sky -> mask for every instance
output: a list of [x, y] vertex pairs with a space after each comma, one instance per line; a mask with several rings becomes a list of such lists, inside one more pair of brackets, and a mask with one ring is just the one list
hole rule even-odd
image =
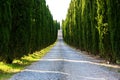
[[52, 15], [53, 15], [53, 19], [59, 21], [61, 23], [64, 18], [65, 20], [66, 16], [69, 6], [69, 4], [71, 0], [46, 0], [46, 4], [48, 5]]

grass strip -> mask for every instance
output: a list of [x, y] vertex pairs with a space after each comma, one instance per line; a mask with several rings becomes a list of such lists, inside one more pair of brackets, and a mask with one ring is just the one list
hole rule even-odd
[[30, 65], [30, 64], [39, 60], [48, 52], [49, 52], [51, 48], [55, 45], [55, 43], [39, 51], [37, 51], [32, 54], [27, 55], [18, 60], [14, 60], [12, 64], [8, 64], [1, 62], [0, 63], [0, 80], [7, 80], [13, 75], [16, 73], [17, 73], [24, 69], [25, 67]]

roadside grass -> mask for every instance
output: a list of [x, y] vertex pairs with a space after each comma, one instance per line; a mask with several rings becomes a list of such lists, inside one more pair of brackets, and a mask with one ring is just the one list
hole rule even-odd
[[49, 52], [51, 48], [55, 45], [55, 43], [51, 45], [50, 46], [39, 51], [34, 52], [33, 54], [28, 54], [30, 55], [25, 56], [18, 60], [14, 60], [12, 64], [8, 64], [1, 62], [0, 63], [0, 80], [7, 80], [13, 75], [16, 73], [17, 73], [24, 69], [25, 67], [30, 65], [30, 64], [39, 60], [48, 52]]
[[120, 70], [117, 71], [120, 73]]

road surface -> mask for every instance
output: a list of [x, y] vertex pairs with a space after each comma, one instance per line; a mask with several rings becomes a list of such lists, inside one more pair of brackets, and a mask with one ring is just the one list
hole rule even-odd
[[83, 54], [83, 53], [72, 48], [66, 45], [63, 41], [60, 33], [59, 31], [59, 36], [58, 40], [56, 44], [47, 55], [37, 62], [33, 63], [32, 65], [27, 67], [26, 69], [21, 72], [14, 75], [10, 80], [120, 80], [120, 73], [115, 72], [109, 69], [112, 69], [110, 68], [106, 67], [111, 65], [106, 65], [102, 63], [99, 63], [102, 61], [93, 58], [87, 55]]

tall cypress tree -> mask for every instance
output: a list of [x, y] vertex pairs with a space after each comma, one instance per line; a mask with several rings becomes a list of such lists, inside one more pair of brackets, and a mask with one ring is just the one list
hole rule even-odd
[[118, 9], [120, 8], [119, 3], [120, 5], [120, 1], [118, 0], [114, 1], [110, 0], [94, 0], [90, 1], [86, 0], [71, 0], [70, 7], [69, 5], [68, 13], [65, 20], [64, 19], [62, 25], [63, 33], [63, 37], [65, 41], [66, 42], [71, 45], [82, 50], [84, 50], [92, 53], [96, 55], [98, 54], [99, 55], [107, 60], [112, 61], [110, 62], [115, 62], [118, 60], [120, 60], [120, 57], [117, 57], [120, 55], [119, 51], [120, 47], [119, 43], [120, 43], [119, 31], [120, 29], [118, 26], [120, 23], [119, 17], [118, 17], [120, 14]]
[[[53, 18], [50, 12], [48, 6], [47, 8], [45, 0], [16, 0], [1, 0], [0, 3], [0, 61], [3, 61], [8, 63], [12, 63], [13, 60], [17, 58], [21, 58], [23, 56], [28, 54], [46, 47], [56, 41], [57, 37], [57, 30], [58, 24], [60, 27], [60, 24], [56, 23], [54, 23]], [[54, 38], [51, 38], [52, 37]]]
[[10, 9], [11, 4], [11, 0], [1, 0], [0, 3], [0, 60], [6, 61], [6, 60], [8, 56], [9, 51], [9, 47], [8, 47], [10, 35], [11, 27], [11, 7]]

